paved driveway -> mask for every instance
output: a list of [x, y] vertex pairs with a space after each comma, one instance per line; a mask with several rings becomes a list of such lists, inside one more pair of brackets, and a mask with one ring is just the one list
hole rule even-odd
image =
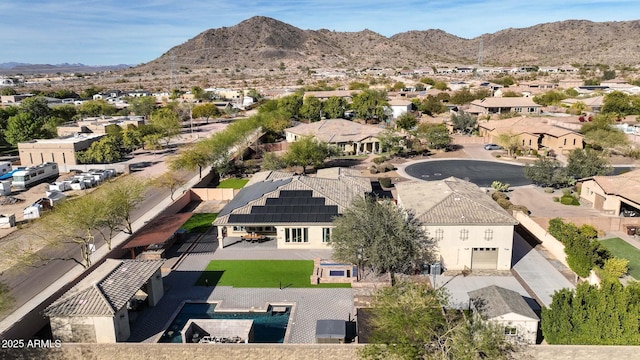
[[428, 160], [404, 164], [398, 170], [404, 174], [416, 179], [432, 181], [433, 180], [441, 180], [452, 176], [472, 182], [481, 187], [490, 187], [495, 180], [515, 186], [529, 185], [532, 182], [524, 176], [523, 166], [519, 164], [510, 163], [502, 161], [496, 161], [457, 159], [444, 159], [442, 160]]

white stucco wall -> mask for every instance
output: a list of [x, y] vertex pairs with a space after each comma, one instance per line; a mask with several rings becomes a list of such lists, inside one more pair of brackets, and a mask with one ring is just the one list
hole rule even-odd
[[[437, 240], [436, 243], [439, 255], [442, 256], [445, 268], [449, 270], [464, 270], [465, 266], [471, 268], [473, 248], [498, 248], [498, 255], [497, 270], [509, 270], [511, 265], [514, 225], [486, 225], [482, 226], [476, 225], [455, 225], [453, 226], [425, 226], [428, 236]], [[485, 232], [488, 228], [493, 231], [491, 240], [485, 240]], [[468, 230], [468, 237], [465, 241], [461, 239], [461, 230]], [[442, 238], [438, 240], [438, 229], [443, 229]]]
[[618, 216], [620, 211], [620, 201], [618, 197], [613, 195], [607, 195], [597, 183], [593, 180], [587, 180], [582, 183], [582, 189], [581, 187], [580, 197], [588, 201], [592, 204], [592, 208], [595, 208], [596, 204], [596, 199], [597, 195], [603, 196], [605, 199], [603, 203], [602, 213]]
[[529, 344], [535, 344], [537, 335], [538, 325], [538, 320], [529, 318], [515, 313], [511, 313], [500, 316], [488, 320], [497, 323], [505, 327], [515, 327], [517, 330], [517, 334], [515, 337], [517, 341]]
[[[52, 317], [50, 320], [54, 339], [59, 339], [63, 342], [89, 342], [93, 341], [92, 337], [95, 336], [95, 342], [100, 343], [116, 343], [115, 320], [113, 317], [81, 317]], [[76, 325], [87, 325], [93, 328], [93, 334], [86, 334], [90, 338], [80, 339], [74, 339], [74, 332], [73, 327]], [[128, 328], [128, 316], [125, 316], [126, 323]], [[130, 333], [126, 334], [128, 339]]]

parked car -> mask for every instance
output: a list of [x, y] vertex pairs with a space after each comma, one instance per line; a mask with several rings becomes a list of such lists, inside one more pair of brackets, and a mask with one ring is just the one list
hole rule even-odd
[[484, 147], [485, 150], [501, 150], [504, 149], [500, 146], [496, 144], [485, 144]]

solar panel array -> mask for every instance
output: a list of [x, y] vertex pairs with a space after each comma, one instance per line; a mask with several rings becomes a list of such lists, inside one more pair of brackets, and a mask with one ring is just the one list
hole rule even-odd
[[325, 199], [321, 198], [313, 197], [313, 192], [305, 190], [281, 190], [279, 198], [268, 198], [263, 206], [252, 206], [251, 210], [249, 214], [231, 214], [229, 217], [229, 223], [252, 224], [291, 223], [298, 223], [319, 222], [328, 223], [333, 221], [334, 217], [338, 216], [338, 205], [325, 205]]

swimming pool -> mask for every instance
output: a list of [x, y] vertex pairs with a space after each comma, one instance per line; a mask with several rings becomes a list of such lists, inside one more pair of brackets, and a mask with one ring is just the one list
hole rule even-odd
[[285, 336], [291, 311], [291, 306], [281, 306], [286, 310], [281, 312], [272, 312], [272, 306], [265, 312], [215, 312], [216, 303], [195, 303], [187, 302], [182, 307], [160, 339], [159, 343], [182, 343], [182, 337], [180, 332], [189, 319], [220, 319], [253, 320], [254, 338], [254, 343], [283, 343]]

